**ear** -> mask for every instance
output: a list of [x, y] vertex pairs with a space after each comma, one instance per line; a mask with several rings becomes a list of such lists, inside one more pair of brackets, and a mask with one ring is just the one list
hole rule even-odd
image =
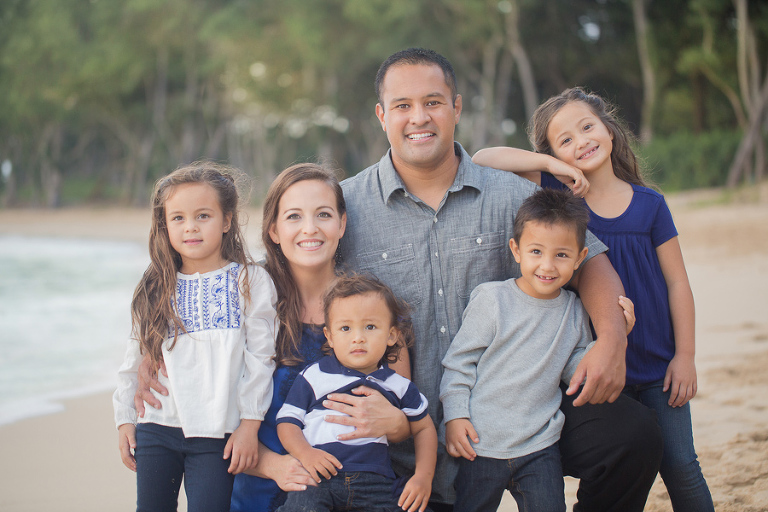
[[385, 114], [383, 106], [379, 103], [377, 103], [375, 109], [376, 115], [379, 120], [381, 124], [382, 129], [386, 132]]
[[515, 260], [518, 264], [521, 262], [521, 257], [519, 247], [516, 242], [514, 238], [511, 238], [509, 242], [509, 246]]
[[278, 245], [280, 244], [278, 235], [276, 231], [276, 223], [272, 223], [268, 230], [268, 233], [271, 239], [274, 243]]
[[345, 213], [341, 215], [340, 228], [340, 239], [344, 235], [346, 227], [347, 217], [346, 213]]
[[388, 346], [394, 346], [397, 342], [400, 336], [400, 332], [395, 326], [391, 326], [387, 343]]
[[586, 257], [588, 253], [588, 247], [584, 247], [581, 252], [580, 251], [579, 257], [574, 266], [574, 270], [578, 269], [579, 267]]
[[332, 339], [330, 335], [330, 332], [328, 328], [324, 326], [323, 328], [323, 332], [326, 338], [328, 345], [332, 348], [333, 348], [333, 344]]
[[454, 102], [455, 118], [455, 124], [459, 123], [463, 107], [462, 98], [460, 94], [457, 94], [457, 96]]
[[231, 212], [225, 215], [225, 221], [224, 226], [223, 233], [228, 233], [231, 228], [231, 223], [233, 215]]

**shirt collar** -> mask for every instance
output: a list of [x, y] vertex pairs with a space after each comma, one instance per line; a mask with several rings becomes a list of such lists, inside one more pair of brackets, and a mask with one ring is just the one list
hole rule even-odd
[[369, 376], [379, 380], [384, 380], [389, 376], [395, 372], [390, 369], [386, 363], [380, 365], [378, 369], [367, 375], [359, 371], [345, 367], [339, 362], [334, 353], [332, 353], [324, 357], [319, 361], [320, 369], [323, 373], [356, 376], [364, 379]]
[[[454, 150], [456, 155], [460, 157], [459, 165], [455, 179], [448, 191], [453, 192], [459, 191], [466, 186], [481, 190], [481, 186], [483, 177], [479, 171], [480, 167], [473, 163], [470, 156], [458, 142], [454, 142]], [[379, 163], [379, 178], [383, 195], [387, 203], [394, 192], [401, 191], [405, 192], [405, 186], [401, 178], [394, 168], [391, 157], [391, 147], [381, 159]]]

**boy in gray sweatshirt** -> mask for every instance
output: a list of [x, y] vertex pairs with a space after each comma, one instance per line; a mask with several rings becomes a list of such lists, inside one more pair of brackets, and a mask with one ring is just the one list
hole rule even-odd
[[[461, 458], [459, 472], [455, 481], [456, 493], [455, 512], [497, 510], [505, 488], [511, 492], [521, 511], [565, 511], [564, 487], [558, 443], [565, 416], [560, 412], [561, 395], [560, 382], [569, 383], [579, 362], [592, 341], [588, 317], [578, 297], [572, 291], [562, 290], [586, 256], [585, 235], [589, 216], [582, 201], [568, 192], [541, 189], [528, 198], [519, 209], [514, 224], [514, 238], [509, 241], [510, 248], [521, 269], [522, 277], [501, 282], [487, 282], [476, 287], [464, 312], [462, 324], [442, 362], [444, 367], [440, 395], [444, 410], [445, 426], [441, 430], [449, 455]], [[577, 391], [578, 383], [570, 387], [569, 392]]]

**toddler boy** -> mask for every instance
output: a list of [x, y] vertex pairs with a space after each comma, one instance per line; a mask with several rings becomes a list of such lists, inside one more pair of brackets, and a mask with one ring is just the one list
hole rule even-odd
[[[369, 510], [423, 512], [429, 500], [436, 462], [437, 436], [434, 425], [427, 412], [427, 400], [410, 381], [394, 372], [385, 364], [397, 362], [399, 351], [412, 343], [410, 322], [405, 305], [397, 299], [388, 287], [373, 277], [361, 275], [341, 276], [326, 296], [324, 302], [325, 322], [324, 333], [333, 352], [307, 368], [298, 376], [277, 416], [279, 438], [288, 452], [298, 459], [319, 485], [302, 491], [291, 492], [279, 512], [312, 510]], [[395, 475], [391, 467], [386, 436], [340, 441], [336, 437], [355, 428], [324, 421], [326, 414], [339, 414], [324, 407], [323, 403], [329, 393], [349, 393], [361, 384], [376, 389], [394, 405], [402, 410], [410, 421], [416, 454], [415, 474], [408, 480], [398, 498], [395, 492]]]

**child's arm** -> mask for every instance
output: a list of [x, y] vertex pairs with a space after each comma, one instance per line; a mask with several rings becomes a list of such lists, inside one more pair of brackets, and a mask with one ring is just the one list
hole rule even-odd
[[446, 450], [448, 454], [454, 457], [463, 457], [471, 461], [475, 459], [476, 453], [470, 444], [469, 439], [476, 444], [479, 442], [479, 436], [468, 418], [457, 418], [446, 423]]
[[576, 196], [583, 197], [589, 189], [589, 184], [581, 171], [547, 154], [533, 152], [517, 148], [507, 147], [493, 147], [479, 150], [472, 158], [473, 162], [479, 165], [498, 169], [513, 172], [541, 186], [541, 171], [548, 172], [570, 188]]
[[119, 426], [118, 429], [119, 443], [118, 445], [122, 461], [126, 467], [136, 472], [136, 463], [134, 455], [136, 446], [136, 426], [130, 422]]
[[695, 314], [694, 301], [677, 236], [673, 237], [656, 248], [662, 272], [667, 285], [670, 309], [675, 340], [675, 354], [668, 367], [664, 380], [663, 391], [670, 389], [669, 405], [673, 407], [681, 407], [697, 394], [697, 378], [694, 358], [695, 354]]
[[411, 430], [414, 437], [415, 455], [415, 473], [408, 481], [398, 501], [398, 506], [409, 512], [425, 512], [431, 493], [431, 487], [436, 465], [437, 447], [437, 432], [429, 415], [411, 424]]
[[253, 420], [243, 419], [238, 427], [230, 436], [225, 446], [223, 457], [225, 459], [231, 458], [231, 463], [228, 469], [228, 473], [235, 474], [241, 473], [248, 469], [252, 469], [258, 464], [258, 452], [259, 448], [258, 433], [261, 423], [259, 420]]
[[304, 436], [301, 428], [297, 425], [286, 422], [278, 423], [277, 428], [278, 437], [286, 450], [300, 461], [303, 467], [309, 472], [311, 477], [317, 482], [321, 482], [321, 476], [328, 479], [337, 474], [337, 469], [342, 469], [342, 464], [332, 455], [322, 450], [312, 447], [308, 442]]

